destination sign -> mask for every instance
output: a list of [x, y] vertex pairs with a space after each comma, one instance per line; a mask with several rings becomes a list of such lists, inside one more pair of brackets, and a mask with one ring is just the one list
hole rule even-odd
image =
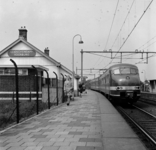
[[8, 55], [11, 57], [34, 57], [36, 55], [36, 51], [32, 50], [10, 50], [9, 52], [8, 50]]

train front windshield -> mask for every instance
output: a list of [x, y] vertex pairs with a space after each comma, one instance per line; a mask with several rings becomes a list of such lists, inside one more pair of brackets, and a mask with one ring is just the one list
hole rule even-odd
[[133, 68], [124, 67], [122, 68], [121, 68], [113, 70], [113, 72], [115, 75], [119, 75], [130, 74], [135, 74], [133, 75], [138, 74], [138, 70]]

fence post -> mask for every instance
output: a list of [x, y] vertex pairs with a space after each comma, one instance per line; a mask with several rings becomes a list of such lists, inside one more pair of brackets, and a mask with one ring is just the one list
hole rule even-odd
[[37, 110], [37, 116], [39, 112], [39, 107], [38, 96], [39, 98], [38, 93], [39, 90], [38, 85], [38, 73], [37, 68], [32, 65], [32, 66], [34, 69], [36, 73], [36, 95], [37, 99], [36, 102], [37, 108], [36, 112]]
[[20, 119], [19, 116], [19, 95], [18, 82], [18, 69], [17, 65], [14, 60], [10, 59], [10, 61], [14, 64], [15, 68], [16, 82], [16, 108], [17, 112], [16, 110], [17, 114], [17, 122], [18, 124]]
[[49, 83], [50, 85], [49, 73], [48, 74], [47, 70], [43, 70], [47, 73], [48, 87], [48, 107], [50, 110], [50, 96]]
[[57, 104], [58, 106], [58, 77], [56, 73], [54, 72], [53, 72], [56, 76], [56, 94]]
[[12, 101], [14, 104], [14, 90], [13, 93]]
[[30, 98], [29, 96], [30, 99], [30, 103], [31, 101], [31, 90], [30, 93]]
[[61, 72], [62, 78], [63, 76], [62, 88], [62, 101], [64, 104], [64, 76]]

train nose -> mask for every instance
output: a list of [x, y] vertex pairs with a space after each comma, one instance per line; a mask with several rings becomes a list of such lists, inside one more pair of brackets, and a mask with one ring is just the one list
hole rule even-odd
[[130, 80], [130, 77], [128, 76], [126, 76], [126, 80]]
[[137, 81], [139, 81], [137, 77], [130, 76], [126, 76], [123, 78], [119, 79], [119, 85], [123, 85], [127, 86], [134, 85], [134, 86], [139, 84], [139, 82]]

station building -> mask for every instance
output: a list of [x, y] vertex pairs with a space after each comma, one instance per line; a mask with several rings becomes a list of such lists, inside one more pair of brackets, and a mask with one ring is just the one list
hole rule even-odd
[[144, 73], [145, 78], [149, 81], [150, 85], [150, 92], [155, 93], [156, 93], [156, 68], [155, 70], [156, 64], [156, 58], [154, 57], [150, 57], [152, 58], [148, 59], [148, 62], [146, 70]]
[[[25, 27], [21, 27], [21, 29], [19, 29], [19, 36], [17, 40], [16, 40], [1, 51], [0, 52], [0, 99], [4, 100], [10, 98], [10, 97], [15, 90], [15, 67], [11, 60], [12, 60], [16, 63], [18, 67], [19, 83], [19, 93], [21, 94], [20, 98], [27, 99], [25, 98], [27, 94], [27, 93], [31, 92], [33, 93], [36, 89], [35, 69], [32, 66], [32, 65], [37, 69], [38, 73], [38, 80], [39, 90], [42, 95], [42, 88], [46, 83], [47, 74], [46, 71], [48, 72], [50, 80], [50, 84], [55, 84], [55, 80], [57, 75], [58, 80], [62, 80], [63, 76], [72, 76], [72, 72], [67, 68], [63, 65], [55, 60], [49, 56], [49, 52], [48, 48], [45, 48], [44, 52], [39, 49], [27, 41], [27, 30]], [[74, 82], [77, 83], [77, 79], [74, 79]], [[41, 98], [43, 96], [40, 96], [40, 100]], [[74, 89], [76, 88], [75, 86]]]

